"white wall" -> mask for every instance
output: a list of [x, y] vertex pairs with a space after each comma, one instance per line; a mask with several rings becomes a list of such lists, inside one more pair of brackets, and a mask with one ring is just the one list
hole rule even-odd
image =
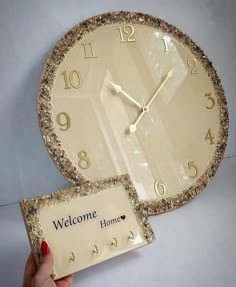
[[175, 25], [191, 36], [205, 51], [216, 67], [221, 78], [224, 86], [229, 105], [231, 125], [231, 134], [226, 155], [236, 155], [235, 136], [236, 117], [232, 110], [236, 107], [235, 91], [236, 87], [235, 76], [236, 62], [235, 51], [236, 47], [235, 28], [235, 0], [222, 1], [218, 0], [161, 0], [129, 1], [125, 0], [113, 1], [106, 0], [92, 1], [80, 1], [76, 0], [64, 1], [52, 0], [48, 1], [24, 0], [0, 0], [0, 9], [0, 110], [0, 205], [16, 202], [23, 198], [54, 191], [69, 185], [49, 158], [41, 138], [38, 126], [36, 109], [37, 93], [37, 87], [41, 72], [46, 56], [63, 34], [77, 23], [87, 18], [103, 12], [114, 10], [132, 10], [145, 12], [164, 19]]
[[[118, 0], [89, 0], [85, 1], [71, 0], [66, 1], [58, 0], [41, 1], [31, 0], [0, 0], [0, 205], [14, 203], [25, 197], [51, 192], [69, 185], [50, 160], [42, 141], [38, 126], [36, 110], [38, 80], [47, 54], [64, 33], [77, 23], [91, 16], [113, 10], [129, 10], [145, 12], [164, 19], [183, 30], [204, 49], [216, 68], [224, 86], [229, 106], [230, 116], [230, 134], [226, 157], [233, 156], [224, 160], [214, 179], [204, 192], [183, 208], [151, 219], [158, 240], [151, 246], [80, 272], [76, 276], [75, 286], [153, 286], [223, 287], [234, 287], [236, 283], [236, 214], [235, 210], [236, 196], [235, 188], [236, 184], [236, 116], [234, 112], [236, 108], [236, 56], [235, 18], [236, 0]], [[0, 207], [0, 285], [6, 287], [20, 286], [25, 262], [29, 247], [18, 204]]]

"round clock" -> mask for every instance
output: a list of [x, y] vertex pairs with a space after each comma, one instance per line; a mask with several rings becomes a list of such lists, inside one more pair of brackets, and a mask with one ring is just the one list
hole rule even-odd
[[94, 181], [128, 173], [131, 177], [141, 200], [146, 202], [149, 214], [158, 214], [179, 207], [197, 195], [214, 175], [223, 155], [226, 145], [228, 130], [228, 118], [227, 105], [221, 83], [213, 66], [201, 49], [187, 36], [178, 29], [162, 20], [142, 13], [124, 12], [111, 12], [91, 18], [72, 28], [57, 44], [47, 59], [40, 82], [38, 100], [38, 110], [41, 132], [49, 153], [64, 176], [74, 184], [82, 180]]

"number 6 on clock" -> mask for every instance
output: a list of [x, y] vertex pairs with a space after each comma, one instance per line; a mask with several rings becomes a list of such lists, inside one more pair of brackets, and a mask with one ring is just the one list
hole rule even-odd
[[162, 180], [156, 180], [154, 184], [154, 188], [157, 195], [160, 196], [165, 196], [167, 192], [166, 188]]

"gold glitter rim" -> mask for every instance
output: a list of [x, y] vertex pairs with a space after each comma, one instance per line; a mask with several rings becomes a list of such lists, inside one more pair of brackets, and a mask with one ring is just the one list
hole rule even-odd
[[142, 13], [120, 11], [103, 14], [96, 16], [82, 22], [67, 32], [57, 44], [47, 59], [41, 78], [38, 95], [38, 115], [40, 128], [44, 142], [52, 159], [65, 177], [73, 184], [77, 184], [81, 181], [87, 181], [88, 179], [78, 171], [69, 158], [62, 146], [59, 139], [54, 131], [51, 109], [51, 93], [56, 72], [59, 66], [67, 53], [84, 35], [93, 31], [99, 27], [112, 24], [123, 23], [137, 24], [146, 25], [157, 29], [161, 29], [164, 33], [168, 33], [189, 49], [196, 58], [203, 66], [213, 85], [217, 99], [219, 110], [220, 130], [215, 152], [213, 158], [208, 167], [195, 184], [175, 196], [163, 199], [159, 201], [157, 200], [145, 202], [149, 215], [159, 214], [180, 207], [188, 202], [201, 192], [214, 175], [223, 157], [227, 142], [229, 121], [228, 114], [227, 104], [222, 85], [214, 67], [201, 48], [198, 47], [189, 37], [174, 26], [158, 18]]
[[[43, 240], [45, 240], [45, 236], [40, 221], [40, 209], [44, 207], [51, 206], [63, 202], [82, 198], [86, 196], [90, 196], [107, 189], [116, 187], [123, 186], [127, 192], [131, 203], [133, 207], [133, 211], [139, 224], [143, 231], [144, 236], [147, 242], [150, 243], [156, 238], [148, 221], [148, 215], [144, 203], [139, 200], [138, 195], [132, 182], [129, 175], [123, 175], [95, 182], [88, 181], [76, 186], [63, 190], [29, 199], [25, 199], [20, 202], [21, 210], [31, 246], [32, 251], [38, 267], [39, 266], [41, 257], [40, 247]], [[52, 274], [54, 278], [56, 275], [55, 270]]]

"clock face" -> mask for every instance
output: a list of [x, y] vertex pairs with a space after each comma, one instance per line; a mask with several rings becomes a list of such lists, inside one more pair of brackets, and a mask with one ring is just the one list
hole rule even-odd
[[187, 202], [203, 189], [215, 172], [222, 158], [226, 144], [228, 125], [227, 107], [220, 81], [210, 62], [200, 49], [185, 35], [174, 27], [159, 19], [139, 13], [118, 12], [106, 14], [92, 18], [75, 27], [61, 39], [47, 60], [39, 88], [39, 117], [42, 134], [50, 154], [66, 178], [74, 184], [82, 179], [95, 181], [127, 173], [130, 175], [141, 199], [147, 202], [150, 214], [157, 214], [177, 207]]

